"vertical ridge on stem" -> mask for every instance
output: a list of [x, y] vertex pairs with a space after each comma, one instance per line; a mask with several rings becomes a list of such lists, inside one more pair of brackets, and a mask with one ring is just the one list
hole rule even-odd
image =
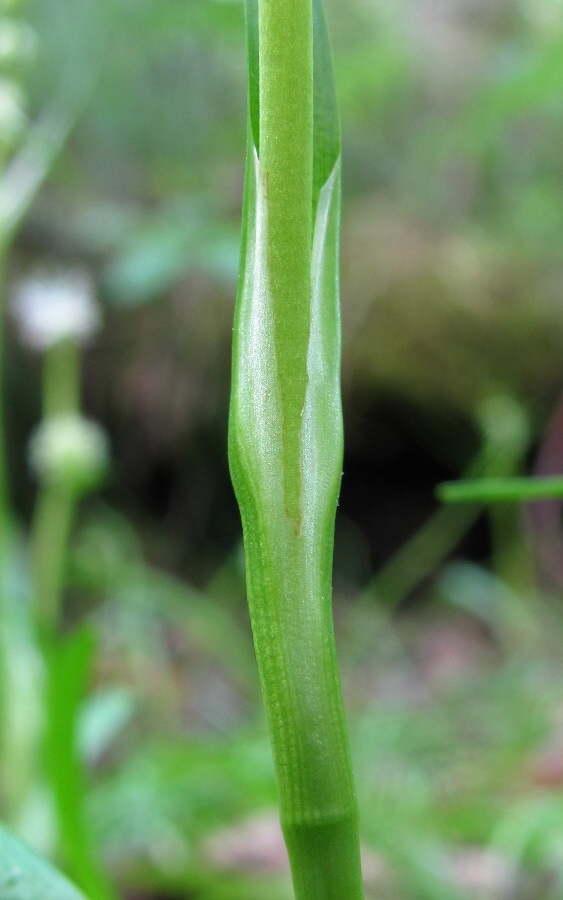
[[313, 29], [311, 0], [284, 0], [284, 2], [259, 2], [259, 126], [260, 168], [266, 200], [266, 264], [275, 338], [277, 375], [282, 400], [284, 493], [287, 513], [298, 532], [302, 519], [302, 478], [300, 466], [301, 418], [305, 401], [306, 369], [310, 322], [313, 155]]

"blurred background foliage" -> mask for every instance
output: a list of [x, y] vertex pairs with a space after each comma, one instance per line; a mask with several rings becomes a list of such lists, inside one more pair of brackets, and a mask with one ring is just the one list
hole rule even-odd
[[[558, 0], [327, 0], [343, 129], [344, 211], [342, 241], [343, 379], [347, 444], [335, 556], [336, 619], [358, 776], [369, 896], [399, 900], [485, 898], [560, 898], [563, 894], [563, 702], [561, 581], [563, 564], [557, 503], [495, 508], [459, 507], [440, 510], [433, 496], [437, 482], [462, 475], [561, 471], [563, 423], [557, 413], [563, 377], [563, 4]], [[109, 431], [113, 466], [106, 486], [81, 504], [68, 563], [65, 620], [68, 630], [88, 619], [98, 634], [93, 675], [80, 721], [80, 747], [88, 766], [89, 825], [113, 879], [127, 900], [290, 898], [285, 858], [275, 820], [275, 788], [246, 615], [239, 519], [227, 474], [226, 439], [232, 320], [237, 271], [246, 121], [244, 11], [238, 0], [31, 0], [25, 13], [37, 39], [23, 74], [30, 122], [49, 109], [81, 108], [73, 128], [18, 234], [9, 258], [8, 287], [39, 267], [83, 267], [93, 274], [105, 325], [83, 357], [84, 409]], [[4, 397], [12, 500], [22, 524], [29, 520], [36, 490], [26, 462], [26, 445], [41, 404], [40, 368], [8, 319]], [[42, 845], [40, 822], [27, 830]]]

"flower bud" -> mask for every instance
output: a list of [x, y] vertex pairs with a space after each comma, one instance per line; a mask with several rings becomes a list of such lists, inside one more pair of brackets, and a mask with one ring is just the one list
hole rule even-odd
[[100, 425], [79, 415], [69, 414], [53, 417], [42, 422], [31, 436], [28, 451], [31, 467], [41, 481], [66, 487], [75, 493], [84, 493], [96, 487], [104, 477], [109, 463], [109, 442], [106, 434]]

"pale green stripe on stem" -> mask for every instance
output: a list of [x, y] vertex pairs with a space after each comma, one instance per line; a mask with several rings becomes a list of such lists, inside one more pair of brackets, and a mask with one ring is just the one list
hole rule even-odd
[[313, 32], [311, 3], [303, 0], [287, 0], [276, 2], [259, 2], [259, 156], [266, 211], [266, 263], [273, 316], [279, 387], [282, 396], [284, 493], [288, 514], [299, 530], [302, 514], [300, 456], [301, 417], [305, 401], [306, 381], [306, 363], [309, 339], [312, 213], [313, 135]]

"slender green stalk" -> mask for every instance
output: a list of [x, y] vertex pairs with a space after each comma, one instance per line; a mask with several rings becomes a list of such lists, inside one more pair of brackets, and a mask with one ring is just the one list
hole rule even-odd
[[[43, 478], [41, 482], [32, 523], [31, 536], [36, 622], [42, 635], [50, 642], [56, 634], [59, 627], [67, 551], [76, 504], [74, 488], [62, 479]], [[43, 422], [63, 414], [78, 414], [80, 409], [80, 350], [75, 340], [58, 341], [46, 349], [44, 360], [43, 379]]]
[[340, 395], [340, 339], [338, 273], [340, 179], [338, 127], [321, 2], [248, 0], [249, 50], [249, 132], [241, 272], [235, 324], [229, 450], [231, 473], [241, 512], [246, 552], [249, 608], [278, 777], [281, 820], [291, 864], [296, 898], [303, 900], [359, 900], [363, 897], [359, 853], [357, 809], [336, 659], [331, 604], [331, 580], [334, 519], [342, 466], [342, 425]]
[[[47, 755], [56, 759], [57, 765], [50, 763], [61, 843], [93, 900], [113, 900], [115, 893], [109, 888], [90, 847], [80, 780], [81, 767], [75, 747], [76, 712], [81, 683], [70, 670], [55, 691], [54, 661], [58, 658], [56, 634], [66, 546], [75, 501], [69, 490], [46, 485], [38, 502], [33, 538], [33, 577], [37, 593], [41, 595], [34, 611], [37, 620], [32, 622], [23, 598], [15, 550], [17, 545], [11, 512], [6, 461], [4, 405], [0, 395], [0, 768], [5, 784], [4, 798], [7, 815], [15, 825], [25, 828], [26, 806], [38, 781], [39, 757], [47, 745]], [[27, 127], [22, 141], [0, 173], [0, 386], [3, 378], [5, 265], [8, 251], [34, 199], [65, 142], [93, 87], [94, 67], [72, 41], [73, 54], [52, 99], [36, 122]], [[36, 897], [48, 900], [84, 897], [0, 829], [0, 896], [5, 900]], [[45, 414], [47, 418], [66, 408], [78, 409], [78, 348], [66, 346], [47, 360], [45, 369], [52, 370], [46, 379]], [[64, 688], [78, 698], [76, 704], [66, 706], [66, 720], [47, 715], [47, 734], [43, 734], [43, 715], [39, 707], [44, 679], [47, 683], [47, 694], [62, 697]], [[41, 649], [34, 635], [36, 625], [40, 626], [42, 641]], [[87, 28], [88, 43], [92, 41], [93, 28]]]
[[[92, 640], [89, 634], [76, 632], [69, 637], [60, 636], [62, 604], [69, 542], [75, 513], [80, 494], [80, 481], [76, 481], [77, 452], [85, 466], [89, 464], [89, 448], [74, 445], [78, 437], [80, 445], [85, 436], [74, 429], [72, 423], [80, 425], [80, 348], [77, 338], [68, 337], [54, 342], [45, 349], [43, 380], [43, 421], [36, 436], [35, 463], [40, 483], [32, 525], [31, 541], [35, 624], [40, 638], [45, 666], [46, 717], [41, 743], [46, 780], [53, 796], [59, 849], [76, 879], [93, 900], [115, 900], [116, 894], [100, 864], [91, 837], [85, 804], [86, 782], [84, 768], [76, 747], [77, 719], [91, 663]], [[57, 435], [64, 443], [57, 449]]]
[[312, 205], [313, 201], [313, 31], [311, 3], [300, 0], [259, 3], [259, 143], [260, 177], [266, 208], [265, 268], [271, 307], [278, 384], [283, 398], [282, 478], [286, 508], [296, 530], [300, 529], [301, 507], [301, 417], [305, 402], [310, 321]]
[[40, 754], [37, 740], [44, 724], [43, 691], [44, 665], [29, 616], [28, 596], [24, 586], [13, 577], [14, 566], [20, 564], [21, 548], [13, 536], [9, 548], [12, 555], [12, 573], [6, 565], [2, 573], [2, 591], [0, 597], [0, 683], [2, 691], [0, 699], [0, 744], [1, 752], [0, 767], [2, 779], [2, 816], [5, 822], [18, 829], [24, 829], [34, 802], [37, 785], [36, 777]]
[[[398, 606], [419, 583], [439, 566], [483, 511], [480, 494], [472, 489], [466, 493], [466, 504], [448, 502], [437, 510], [379, 571], [363, 592], [360, 599], [364, 602], [378, 598], [388, 609]], [[476, 419], [481, 428], [482, 442], [479, 450], [468, 466], [458, 482], [447, 482], [437, 488], [438, 499], [448, 501], [471, 486], [513, 484], [512, 476], [520, 470], [529, 444], [529, 436], [526, 418], [519, 404], [513, 399], [502, 394], [491, 394], [477, 411]], [[520, 523], [513, 517], [499, 521], [489, 512], [497, 574], [505, 576], [510, 568], [514, 574], [518, 568], [523, 576], [526, 567], [526, 551], [518, 537]], [[514, 548], [517, 560], [506, 568], [502, 561], [508, 560]], [[517, 578], [521, 586], [526, 579]]]
[[4, 370], [4, 339], [5, 303], [4, 299], [5, 287], [5, 273], [8, 242], [2, 239], [1, 224], [0, 222], [0, 565], [2, 573], [7, 561], [7, 546], [10, 540], [11, 522], [11, 510], [8, 486], [8, 481], [6, 451], [5, 428]]
[[529, 501], [551, 499], [559, 499], [563, 497], [563, 476], [536, 477], [530, 476], [519, 477], [489, 478], [442, 483], [437, 490], [437, 495], [442, 502], [451, 503], [484, 503], [511, 502], [518, 503]]
[[33, 773], [37, 763], [36, 738], [41, 725], [41, 716], [39, 712], [41, 674], [33, 636], [26, 617], [26, 607], [14, 586], [19, 538], [16, 531], [11, 505], [8, 470], [4, 387], [6, 262], [9, 244], [0, 209], [0, 778], [3, 782], [3, 819], [13, 825], [19, 824], [33, 783]]
[[[76, 505], [75, 491], [63, 480], [52, 481], [45, 479], [38, 493], [33, 520], [31, 537], [37, 624], [43, 634], [54, 635], [59, 625], [68, 544]], [[43, 421], [63, 414], [78, 414], [80, 407], [80, 348], [75, 340], [63, 340], [49, 347], [45, 352], [43, 378]]]
[[55, 484], [44, 484], [39, 492], [34, 513], [31, 538], [33, 563], [34, 592], [36, 608], [36, 620], [40, 633], [49, 641], [55, 636], [60, 625], [62, 596], [64, 585], [68, 546], [76, 503], [73, 493], [65, 485]]
[[[526, 495], [533, 499], [538, 486], [534, 481], [518, 477], [523, 467], [530, 440], [529, 422], [524, 409], [512, 396], [502, 393], [490, 395], [481, 405], [477, 412], [484, 436], [484, 465], [481, 472], [468, 472], [460, 482], [449, 482], [439, 486], [437, 496], [447, 504], [465, 502], [471, 509], [480, 504], [487, 504], [492, 553], [492, 561], [496, 575], [516, 592], [534, 593], [534, 574], [528, 545], [523, 532], [520, 511], [509, 501], [526, 500]], [[441, 511], [446, 515], [453, 506], [444, 506]]]
[[76, 340], [68, 339], [56, 343], [46, 349], [43, 368], [43, 405], [42, 416], [44, 420], [60, 415], [69, 414], [78, 414], [81, 406], [80, 395], [81, 372], [80, 371], [81, 349]]

